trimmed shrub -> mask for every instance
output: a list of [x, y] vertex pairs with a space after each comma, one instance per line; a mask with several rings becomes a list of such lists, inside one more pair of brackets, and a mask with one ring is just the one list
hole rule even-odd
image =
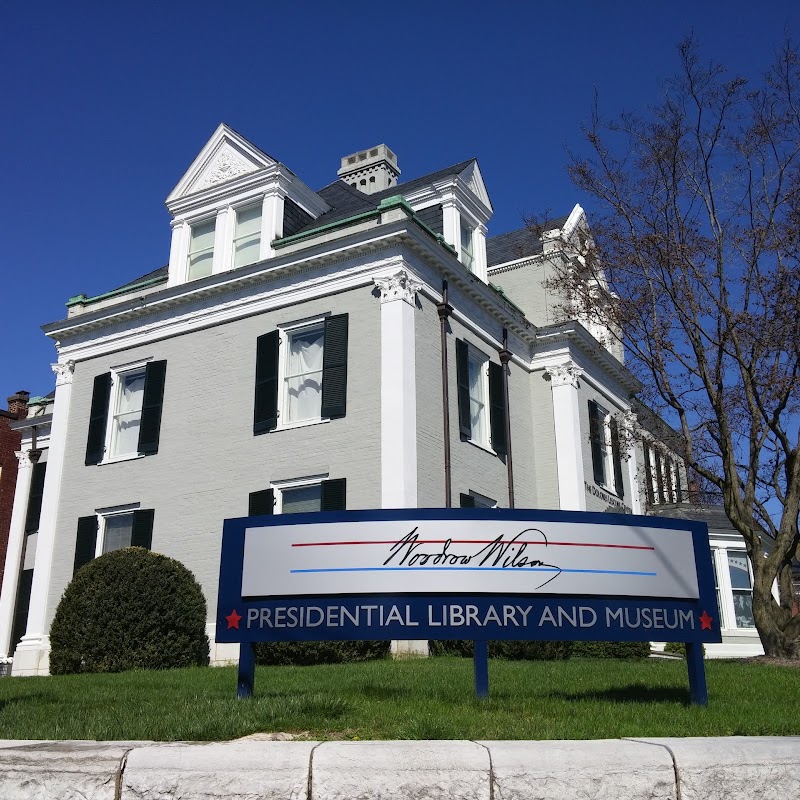
[[[565, 660], [569, 658], [572, 652], [572, 642], [552, 641], [519, 641], [497, 640], [488, 642], [488, 649], [489, 657], [508, 660]], [[431, 656], [445, 655], [472, 658], [474, 654], [474, 643], [470, 640], [432, 640], [428, 642]]]
[[260, 642], [255, 644], [256, 663], [260, 665], [289, 666], [307, 666], [320, 664], [349, 663], [389, 657], [390, 641], [380, 641], [366, 640], [362, 641], [279, 642]]
[[650, 656], [650, 642], [615, 642], [593, 641], [574, 642], [573, 651], [573, 656], [577, 657], [600, 658], [629, 659], [644, 659]]
[[206, 603], [201, 589], [192, 573], [178, 561], [139, 547], [130, 547], [103, 555], [87, 564], [77, 572], [61, 598], [50, 631], [50, 670], [52, 674], [115, 672], [132, 669], [164, 669], [209, 664], [209, 644], [206, 632]]

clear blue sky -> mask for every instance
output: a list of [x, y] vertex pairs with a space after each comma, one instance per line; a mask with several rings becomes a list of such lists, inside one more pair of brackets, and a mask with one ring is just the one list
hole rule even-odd
[[65, 317], [65, 299], [78, 293], [99, 294], [168, 262], [169, 218], [162, 202], [221, 120], [226, 122], [317, 189], [335, 179], [341, 156], [384, 141], [397, 153], [404, 180], [477, 156], [495, 208], [490, 236], [521, 226], [522, 212], [567, 213], [582, 198], [566, 177], [565, 147], [580, 147], [580, 123], [587, 118], [595, 89], [606, 112], [640, 108], [658, 100], [659, 81], [676, 68], [675, 43], [693, 29], [709, 54], [743, 75], [762, 73], [787, 28], [800, 38], [800, 3], [794, 2], [509, 2], [256, 2], [150, 1], [3, 3], [0, 9], [0, 236], [0, 409], [18, 388], [42, 395], [52, 390], [55, 349], [38, 326]]

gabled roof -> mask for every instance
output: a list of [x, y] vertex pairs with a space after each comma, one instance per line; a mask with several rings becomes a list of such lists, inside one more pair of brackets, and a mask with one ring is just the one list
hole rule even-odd
[[542, 227], [536, 230], [531, 227], [527, 227], [509, 232], [487, 239], [487, 266], [491, 267], [520, 259], [529, 256], [540, 254], [543, 250], [541, 235], [545, 231], [563, 228], [569, 217], [564, 216], [546, 221]]

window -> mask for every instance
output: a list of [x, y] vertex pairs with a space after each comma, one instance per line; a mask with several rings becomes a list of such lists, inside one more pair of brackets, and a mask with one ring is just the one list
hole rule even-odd
[[736, 627], [741, 628], [755, 628], [752, 606], [752, 586], [747, 555], [745, 550], [727, 550], [727, 557], [728, 570], [730, 578]]
[[456, 359], [460, 432], [464, 438], [483, 447], [491, 448], [497, 453], [506, 454], [506, 425], [505, 386], [502, 366], [491, 362], [487, 356], [460, 338], [456, 343]]
[[250, 516], [344, 510], [346, 506], [346, 479], [331, 479], [308, 478], [299, 480], [275, 482], [270, 488], [249, 494], [248, 512]]
[[236, 213], [236, 228], [233, 243], [233, 267], [242, 267], [259, 261], [261, 236], [262, 208], [260, 204], [239, 209]]
[[461, 238], [461, 262], [472, 272], [475, 258], [474, 258], [473, 235], [474, 229], [467, 224], [462, 215], [460, 224]]
[[78, 521], [74, 567], [74, 572], [100, 555], [131, 546], [137, 546], [151, 549], [154, 514], [154, 509], [134, 509], [130, 506], [101, 510], [91, 516], [81, 517]]
[[192, 281], [208, 276], [212, 273], [216, 220], [211, 221], [191, 226], [191, 230], [187, 269], [187, 280]]
[[671, 457], [654, 444], [644, 441], [643, 446], [645, 477], [645, 489], [647, 501], [651, 506], [667, 503], [680, 503], [688, 500], [681, 483], [681, 468], [679, 460]]
[[278, 428], [285, 428], [345, 416], [346, 409], [348, 329], [348, 315], [344, 314], [285, 326], [258, 338], [256, 352], [256, 376], [254, 410], [254, 433], [259, 434]]
[[615, 493], [620, 498], [624, 498], [624, 485], [623, 480], [618, 426], [615, 418], [605, 409], [593, 400], [588, 400], [589, 416], [589, 428], [594, 480], [596, 484]]
[[86, 465], [158, 453], [162, 407], [166, 368], [166, 361], [157, 361], [142, 365], [131, 365], [96, 376], [94, 383], [85, 461]]

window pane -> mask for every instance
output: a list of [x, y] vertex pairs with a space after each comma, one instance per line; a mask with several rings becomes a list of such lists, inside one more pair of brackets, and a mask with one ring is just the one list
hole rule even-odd
[[461, 224], [461, 247], [462, 263], [466, 266], [471, 269], [473, 262], [473, 230], [462, 219]]
[[258, 261], [260, 250], [261, 226], [261, 205], [255, 205], [238, 211], [236, 217], [236, 233], [234, 239], [234, 266], [244, 266]]
[[237, 225], [236, 234], [237, 238], [244, 235], [255, 234], [260, 234], [261, 226], [261, 205], [255, 205], [247, 208], [241, 209], [237, 212]]
[[745, 551], [732, 550], [728, 550], [727, 555], [732, 589], [742, 589], [749, 590], [751, 587], [747, 556]]
[[752, 595], [750, 591], [741, 591], [733, 590], [733, 598], [736, 621], [737, 628], [755, 628], [752, 606]]
[[234, 267], [240, 267], [255, 263], [258, 261], [260, 253], [260, 236], [256, 235], [243, 238], [235, 242], [234, 249]]
[[138, 452], [138, 441], [145, 376], [144, 369], [131, 372], [119, 374], [117, 378], [116, 395], [114, 406], [115, 412], [112, 420], [111, 451], [112, 456], [126, 455]]
[[189, 265], [188, 280], [196, 280], [212, 274], [213, 258], [213, 252], [207, 252], [189, 257]]
[[468, 371], [470, 398], [470, 410], [472, 434], [472, 439], [483, 444], [488, 442], [487, 430], [486, 397], [486, 379], [484, 362], [470, 354], [468, 365]]
[[110, 516], [105, 518], [105, 526], [102, 553], [106, 553], [131, 546], [132, 529], [133, 523], [133, 513], [127, 513]]
[[290, 335], [285, 376], [286, 382], [286, 397], [285, 422], [291, 422], [319, 418], [321, 413], [321, 392], [324, 333], [324, 328], [321, 326], [296, 332]]
[[216, 219], [212, 221], [198, 225], [192, 226], [188, 261], [187, 280], [195, 280], [210, 275], [212, 271]]
[[318, 484], [296, 488], [283, 490], [282, 495], [282, 514], [292, 513], [315, 512], [321, 510], [321, 485]]
[[216, 220], [191, 227], [191, 237], [190, 252], [195, 253], [201, 250], [214, 247], [215, 226]]

